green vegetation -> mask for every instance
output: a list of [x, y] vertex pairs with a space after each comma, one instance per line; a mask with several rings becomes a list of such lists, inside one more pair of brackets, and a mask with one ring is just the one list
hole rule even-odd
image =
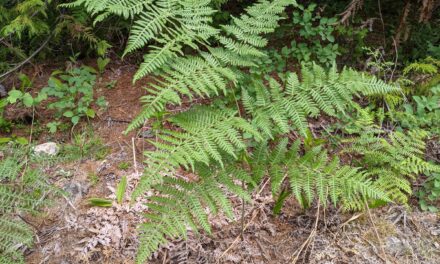
[[419, 199], [419, 203], [422, 210], [427, 210], [433, 212], [438, 212], [439, 208], [435, 205], [440, 199], [440, 174], [438, 173], [431, 173], [433, 174], [428, 174], [428, 177], [424, 183], [422, 187], [418, 192], [417, 195]]
[[46, 125], [51, 133], [55, 133], [62, 124], [59, 120], [63, 117], [68, 118], [74, 127], [83, 117], [90, 118], [94, 118], [96, 114], [94, 109], [90, 107], [94, 103], [101, 108], [106, 108], [106, 103], [105, 98], [101, 96], [95, 100], [94, 97], [94, 88], [96, 76], [96, 72], [92, 67], [82, 66], [83, 67], [70, 69], [65, 74], [61, 71], [54, 71], [51, 76], [48, 82], [48, 86], [43, 88], [34, 98], [29, 92], [16, 89], [9, 91], [7, 101], [11, 104], [21, 103], [26, 107], [34, 107], [40, 104], [45, 100], [50, 100], [51, 102], [47, 104], [47, 109], [55, 109], [55, 120]]
[[73, 136], [72, 142], [63, 146], [61, 150], [60, 156], [63, 156], [65, 160], [77, 160], [91, 158], [98, 160], [104, 159], [109, 153], [109, 148], [103, 144], [102, 140], [98, 137], [90, 130], [86, 130], [79, 133], [75, 133]]
[[42, 205], [47, 204], [47, 194], [56, 189], [46, 183], [45, 177], [39, 167], [35, 169], [29, 166], [34, 163], [41, 163], [42, 161], [26, 152], [27, 148], [25, 149], [18, 145], [9, 144], [0, 148], [4, 156], [0, 162], [0, 251], [2, 263], [24, 263], [22, 247], [28, 247], [32, 246], [35, 230], [23, 218], [27, 214], [37, 214]]
[[[298, 41], [294, 39], [291, 43], [291, 46], [288, 53], [299, 62], [304, 62], [315, 61], [323, 64], [330, 65], [336, 58], [340, 54], [338, 50], [338, 44], [335, 44], [334, 30], [334, 26], [337, 22], [336, 18], [321, 17], [318, 15], [314, 15], [316, 4], [311, 4], [306, 8], [301, 5], [297, 5], [298, 11], [293, 12], [293, 17], [292, 24], [287, 24], [287, 28], [290, 30], [292, 35], [298, 35], [302, 38]], [[292, 32], [292, 29], [298, 28], [297, 31]]]
[[131, 164], [130, 166], [130, 163], [123, 161], [125, 162], [120, 162], [118, 165], [118, 169], [122, 170], [126, 170], [130, 168]]
[[[48, 109], [55, 109], [57, 118], [64, 117], [70, 118], [71, 124], [76, 125], [82, 117], [93, 118], [95, 117], [95, 111], [90, 106], [93, 101], [94, 103], [93, 91], [93, 87], [95, 83], [95, 70], [89, 67], [83, 67], [70, 70], [65, 74], [61, 74], [61, 72], [54, 72], [48, 82], [48, 87], [43, 88], [40, 93], [46, 94], [48, 96], [58, 98], [55, 102], [48, 104]], [[105, 107], [105, 99], [101, 97], [96, 100], [96, 104], [101, 107]], [[54, 126], [55, 131], [51, 130], [51, 132], [56, 132], [56, 126]], [[58, 79], [56, 76], [60, 74]]]
[[121, 204], [123, 202], [126, 189], [127, 185], [127, 177], [125, 176], [123, 176], [120, 181], [116, 188], [116, 199], [119, 204]]
[[112, 205], [112, 201], [108, 199], [98, 198], [89, 198], [88, 201], [89, 205], [93, 206], [102, 207], [111, 207]]
[[[52, 134], [71, 125], [72, 143], [64, 145], [60, 155], [66, 159], [105, 158], [110, 152], [98, 136], [74, 131], [76, 125], [97, 117], [96, 108], [105, 109], [108, 102], [95, 94], [96, 74], [103, 80], [106, 67], [116, 55], [122, 58], [144, 58], [132, 80], [145, 83], [146, 95], [140, 97], [144, 107], [126, 128], [126, 134], [146, 125], [153, 131], [144, 154], [146, 167], [133, 193], [132, 199], [149, 194], [146, 221], [140, 224], [137, 263], [143, 263], [161, 246], [174, 239], [187, 237], [187, 231], [212, 233], [210, 218], [220, 213], [234, 219], [233, 198], [250, 203], [260, 186], [270, 186], [275, 215], [281, 213], [286, 199], [295, 199], [304, 210], [316, 206], [341, 208], [345, 211], [356, 211], [389, 203], [407, 204], [414, 192], [423, 210], [436, 211], [436, 204], [440, 199], [440, 166], [437, 158], [429, 153], [428, 143], [440, 143], [440, 55], [439, 14], [424, 8], [409, 10], [403, 1], [384, 0], [386, 16], [379, 14], [380, 22], [364, 18], [376, 10], [369, 1], [353, 1], [345, 11], [336, 0], [304, 6], [290, 0], [223, 1], [213, 0], [134, 0], [102, 1], [89, 0], [57, 1], [23, 0], [0, 6], [0, 37], [20, 48], [0, 48], [0, 57], [11, 64], [1, 64], [7, 76], [19, 59], [35, 57], [26, 55], [38, 50], [41, 57], [49, 55], [28, 44], [48, 40], [42, 47], [57, 47], [64, 60], [69, 60], [66, 71], [53, 71], [46, 87], [34, 92], [33, 81], [27, 75], [17, 74], [20, 86], [10, 90], [6, 99], [0, 102], [0, 115], [7, 107], [30, 108], [34, 114], [45, 106], [55, 114], [46, 125]], [[128, 177], [122, 177], [116, 188], [116, 203], [123, 204]], [[112, 207], [113, 200], [92, 197], [88, 202], [91, 206]], [[98, 70], [80, 65], [79, 60], [91, 56]], [[0, 128], [8, 133], [12, 128], [10, 121], [0, 117]], [[56, 39], [70, 34], [70, 52]], [[117, 81], [113, 79], [102, 86], [112, 92]], [[116, 166], [121, 170], [129, 170], [130, 164], [123, 161]], [[115, 48], [121, 43], [127, 43], [124, 52]], [[90, 174], [90, 182], [97, 184], [97, 175]], [[115, 40], [115, 32], [124, 37], [123, 42]], [[410, 31], [412, 22], [421, 32]], [[3, 140], [19, 142], [19, 136]], [[422, 182], [421, 187], [412, 186], [414, 182]], [[55, 13], [58, 9], [65, 10], [60, 16]], [[12, 243], [1, 250], [10, 250]], [[106, 27], [113, 29], [103, 34]], [[402, 10], [398, 16], [394, 10]], [[190, 172], [194, 177], [186, 179]]]

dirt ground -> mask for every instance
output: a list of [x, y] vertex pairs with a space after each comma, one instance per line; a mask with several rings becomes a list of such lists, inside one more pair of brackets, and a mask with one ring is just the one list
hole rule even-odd
[[[190, 233], [187, 241], [180, 240], [170, 242], [151, 257], [150, 263], [341, 263], [440, 263], [440, 219], [437, 214], [421, 212], [414, 207], [410, 208], [392, 205], [360, 213], [345, 213], [332, 209], [324, 210], [316, 206], [303, 212], [293, 200], [288, 200], [281, 214], [276, 217], [272, 212], [273, 202], [267, 187], [263, 192], [254, 195], [254, 203], [245, 205], [245, 219], [241, 219], [241, 201], [232, 199], [236, 205], [235, 220], [218, 217], [212, 219], [214, 233], [210, 235]], [[145, 197], [131, 202], [129, 197], [143, 169], [142, 150], [149, 147], [134, 131], [126, 136], [122, 134], [128, 123], [142, 109], [139, 99], [145, 92], [142, 87], [149, 79], [132, 84], [132, 77], [136, 66], [114, 62], [98, 81], [97, 94], [105, 96], [110, 105], [105, 112], [98, 112], [98, 117], [91, 121], [94, 131], [112, 151], [102, 160], [88, 159], [48, 168], [47, 173], [51, 182], [65, 192], [46, 211], [42, 217], [28, 219], [35, 228], [36, 238], [35, 246], [27, 251], [27, 263], [38, 264], [50, 263], [65, 264], [88, 263], [134, 263], [137, 245], [136, 226], [143, 220], [142, 213], [146, 211]], [[120, 205], [115, 202], [111, 208], [89, 207], [86, 200], [91, 197], [115, 198], [115, 187], [124, 175], [129, 181], [125, 201]], [[68, 139], [69, 135], [58, 134], [54, 137], [43, 132], [37, 141], [55, 140], [60, 143]], [[35, 85], [43, 87], [49, 76], [43, 73], [36, 78]], [[43, 124], [51, 113], [41, 108], [38, 115]], [[118, 168], [122, 161], [132, 165], [126, 170]], [[110, 89], [105, 86], [113, 80], [116, 84]], [[97, 175], [96, 184], [90, 180], [90, 175]]]

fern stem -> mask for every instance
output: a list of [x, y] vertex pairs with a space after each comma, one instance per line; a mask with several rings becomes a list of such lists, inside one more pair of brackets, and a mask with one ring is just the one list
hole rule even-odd
[[[242, 198], [242, 202], [241, 215], [241, 237], [243, 241], [244, 239], [244, 235], [243, 237], [244, 231], [244, 227], [245, 211], [245, 202], [244, 198]], [[242, 179], [242, 189], [244, 189], [245, 185], [244, 181]]]

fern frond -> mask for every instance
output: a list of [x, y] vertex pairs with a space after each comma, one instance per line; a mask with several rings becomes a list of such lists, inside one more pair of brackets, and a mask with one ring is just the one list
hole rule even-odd
[[[1, 149], [7, 155], [0, 162], [0, 256], [0, 262], [7, 259], [16, 261], [10, 263], [25, 263], [20, 261], [23, 257], [20, 249], [28, 247], [32, 244], [33, 238], [33, 231], [30, 226], [16, 215], [25, 215], [25, 213], [35, 213], [39, 207], [45, 200], [40, 197], [45, 193], [41, 190], [46, 190], [50, 187], [41, 179], [39, 171], [28, 168], [23, 160], [24, 152], [19, 149], [7, 147]], [[27, 161], [32, 163], [32, 157]]]
[[142, 47], [146, 45], [149, 41], [153, 39], [164, 29], [165, 25], [175, 14], [175, 9], [173, 6], [161, 7], [150, 6], [147, 11], [140, 14], [140, 18], [136, 21], [131, 29], [131, 33], [128, 40], [124, 55]]
[[23, 246], [31, 246], [33, 239], [33, 232], [30, 227], [19, 219], [13, 219], [9, 217], [5, 216], [0, 216], [0, 252], [5, 255], [16, 254], [19, 248]]
[[201, 97], [209, 97], [213, 95], [226, 94], [226, 88], [229, 82], [234, 82], [236, 75], [230, 70], [217, 64], [208, 58], [204, 59], [197, 57], [178, 58], [174, 63], [163, 69], [163, 73], [161, 77], [156, 79], [146, 88], [149, 94], [140, 98], [144, 105], [144, 107], [140, 114], [134, 119], [128, 127], [126, 131], [130, 131], [142, 125], [148, 119], [155, 115], [156, 113], [164, 111], [167, 104], [178, 105], [182, 104], [181, 97], [185, 96], [192, 98], [194, 93]]
[[411, 192], [411, 184], [410, 180], [415, 178], [418, 174], [426, 174], [440, 171], [440, 166], [429, 163], [424, 159], [425, 151], [425, 144], [423, 139], [427, 136], [426, 132], [418, 130], [410, 131], [406, 134], [396, 131], [389, 134], [386, 138], [382, 138], [377, 135], [377, 129], [369, 129], [369, 127], [364, 127], [365, 131], [358, 137], [345, 141], [352, 144], [344, 151], [352, 152], [363, 155], [363, 160], [366, 170], [371, 178], [375, 179], [375, 185], [383, 187], [390, 198], [401, 203], [406, 203]]
[[[160, 193], [158, 196], [150, 197], [149, 212], [146, 216], [148, 221], [140, 226], [140, 232], [141, 246], [138, 251], [137, 259], [137, 263], [143, 263], [151, 254], [157, 250], [159, 246], [167, 243], [169, 239], [180, 237], [186, 238], [186, 234], [189, 229], [196, 233], [200, 228], [210, 233], [211, 229], [208, 219], [208, 214], [213, 216], [218, 213], [223, 212], [230, 218], [234, 217], [232, 205], [229, 200], [228, 194], [235, 194], [247, 200], [250, 200], [249, 194], [238, 184], [234, 183], [233, 179], [237, 169], [233, 166], [228, 166], [224, 168], [209, 167], [198, 164], [195, 169], [198, 172], [199, 178], [196, 182], [191, 182], [169, 177], [164, 178], [162, 183], [152, 186], [152, 188]], [[246, 172], [240, 170], [240, 174], [245, 174]], [[251, 179], [247, 175], [245, 178]]]
[[218, 110], [208, 107], [196, 107], [194, 109], [170, 118], [171, 123], [179, 127], [182, 131], [178, 132], [170, 131], [163, 131], [158, 135], [159, 141], [151, 142], [157, 149], [154, 151], [149, 151], [145, 152], [147, 159], [150, 168], [146, 171], [134, 193], [135, 197], [145, 192], [156, 182], [161, 180], [162, 175], [181, 166], [187, 169], [194, 169], [195, 163], [202, 163], [209, 165], [213, 161], [218, 164], [223, 165], [223, 157], [224, 155], [236, 158], [236, 153], [246, 147], [241, 133], [247, 133], [253, 135], [257, 140], [261, 139], [259, 133], [245, 120], [237, 116], [237, 112], [230, 110]]
[[242, 89], [242, 100], [246, 110], [252, 117], [254, 125], [264, 132], [267, 136], [272, 137], [272, 131], [279, 129], [283, 134], [293, 129], [298, 130], [304, 136], [308, 126], [307, 117], [317, 117], [321, 111], [331, 116], [336, 116], [337, 112], [344, 112], [348, 105], [352, 104], [353, 96], [360, 95], [383, 94], [399, 90], [399, 88], [389, 85], [373, 77], [370, 77], [348, 69], [344, 69], [341, 73], [337, 73], [335, 64], [328, 72], [321, 67], [313, 63], [312, 66], [303, 66], [301, 72], [302, 79], [300, 82], [297, 74], [293, 73], [288, 74], [287, 80], [283, 87], [279, 82], [272, 78], [269, 81], [269, 93], [264, 87], [263, 80], [253, 80], [252, 85], [255, 91], [254, 96], [250, 95], [247, 88]]
[[275, 197], [280, 193], [283, 181], [287, 180], [290, 184], [291, 191], [297, 200], [302, 206], [307, 207], [311, 205], [313, 201], [318, 200], [326, 207], [329, 201], [335, 205], [340, 204], [346, 210], [360, 210], [364, 208], [365, 202], [379, 199], [386, 201], [391, 201], [384, 188], [374, 182], [367, 173], [359, 168], [341, 165], [338, 158], [334, 158], [330, 159], [327, 153], [319, 147], [313, 148], [301, 155], [299, 150], [300, 142], [298, 139], [290, 148], [287, 148], [287, 141], [283, 140], [265, 157], [265, 164], [268, 168], [272, 187], [272, 192]]
[[440, 61], [436, 60], [432, 58], [429, 57], [424, 60], [417, 62], [412, 63], [407, 66], [403, 69], [403, 74], [405, 75], [409, 75], [410, 73], [431, 74], [436, 74], [439, 70], [440, 65]]

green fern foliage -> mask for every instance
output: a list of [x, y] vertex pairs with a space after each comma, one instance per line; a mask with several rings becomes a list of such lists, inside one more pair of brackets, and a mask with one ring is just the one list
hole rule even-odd
[[127, 132], [142, 125], [146, 119], [149, 119], [157, 113], [164, 111], [167, 104], [174, 105], [180, 105], [182, 101], [181, 97], [185, 96], [189, 98], [193, 98], [193, 94], [202, 97], [210, 97], [214, 95], [225, 94], [228, 83], [236, 81], [234, 73], [229, 69], [221, 66], [215, 61], [198, 57], [189, 57], [178, 60], [172, 65], [163, 69], [163, 74], [157, 78], [146, 88], [148, 95], [142, 97], [141, 100], [144, 104], [143, 110], [131, 123], [128, 127]]
[[[382, 95], [401, 90], [374, 77], [349, 69], [337, 70], [336, 65], [327, 70], [315, 64], [303, 66], [300, 73], [290, 73], [285, 76], [265, 78], [248, 72], [248, 67], [258, 67], [257, 62], [266, 57], [267, 34], [272, 33], [284, 17], [286, 8], [297, 3], [291, 0], [259, 0], [250, 4], [238, 15], [232, 16], [228, 23], [221, 25], [213, 23], [213, 15], [224, 0], [78, 0], [65, 6], [85, 6], [97, 23], [114, 14], [134, 20], [125, 54], [148, 46], [144, 60], [134, 78], [135, 81], [153, 73], [153, 79], [146, 88], [148, 94], [142, 98], [144, 108], [128, 127], [128, 132], [174, 107], [199, 98], [209, 99], [213, 106], [196, 106], [181, 113], [173, 113], [165, 120], [159, 120], [166, 129], [158, 128], [155, 140], [150, 141], [153, 149], [145, 152], [147, 166], [133, 194], [134, 198], [149, 193], [146, 220], [140, 227], [140, 245], [137, 262], [142, 263], [163, 244], [172, 239], [186, 237], [188, 230], [211, 232], [209, 217], [222, 213], [233, 219], [234, 213], [230, 198], [235, 197], [250, 200], [252, 190], [266, 178], [270, 179], [272, 195], [278, 199], [291, 193], [304, 208], [318, 201], [324, 206], [333, 204], [347, 210], [362, 210], [367, 202], [378, 200], [391, 201], [398, 198], [388, 185], [384, 185], [378, 171], [389, 164], [391, 160], [372, 166], [363, 164], [353, 167], [342, 164], [337, 156], [332, 157], [322, 146], [303, 147], [300, 139], [294, 142], [282, 137], [295, 130], [301, 136], [307, 136], [309, 119], [325, 114], [336, 118], [354, 106], [353, 99], [361, 96]], [[391, 138], [388, 146], [380, 140], [375, 151], [384, 157], [395, 155], [391, 149], [402, 143], [401, 135]], [[407, 174], [433, 169], [408, 154], [407, 159], [398, 159], [402, 166], [410, 164]], [[352, 143], [353, 150], [362, 150], [356, 143]], [[362, 153], [368, 163], [367, 153]]]
[[212, 18], [212, 14], [216, 11], [210, 6], [211, 0], [163, 0], [151, 1], [121, 0], [101, 1], [79, 0], [65, 6], [72, 7], [84, 5], [89, 13], [96, 16], [95, 23], [101, 21], [111, 15], [123, 16], [125, 18], [136, 18], [131, 31], [125, 52], [126, 54], [149, 44], [154, 41], [158, 45], [150, 46], [151, 50], [145, 57], [145, 62], [141, 64], [139, 71], [135, 76], [135, 80], [139, 79], [148, 74], [153, 72], [163, 66], [173, 58], [183, 54], [183, 47], [187, 46], [197, 49], [199, 44], [206, 43], [210, 37], [218, 33], [218, 30], [211, 26]]
[[20, 216], [26, 213], [34, 213], [45, 199], [41, 199], [41, 191], [46, 185], [41, 179], [38, 171], [29, 168], [25, 169], [25, 164], [23, 160], [22, 152], [17, 149], [13, 149], [11, 154], [10, 149], [2, 149], [8, 155], [4, 159], [0, 161], [0, 254], [6, 259], [10, 259], [11, 263], [22, 263], [21, 248], [28, 247], [33, 243], [33, 231], [28, 224], [24, 222]]
[[95, 16], [99, 16], [94, 21], [101, 21], [112, 14], [123, 16], [125, 18], [132, 18], [142, 12], [145, 7], [152, 3], [152, 0], [112, 0], [96, 1], [82, 0], [78, 0], [71, 3], [62, 4], [61, 6], [66, 7], [75, 7], [84, 6], [87, 12]]
[[440, 171], [440, 166], [427, 162], [424, 158], [426, 145], [424, 140], [427, 136], [426, 132], [419, 130], [409, 131], [406, 133], [396, 131], [386, 135], [380, 130], [371, 126], [365, 128], [359, 137], [347, 140], [352, 145], [344, 151], [355, 153], [363, 156], [362, 163], [366, 170], [369, 177], [375, 180], [375, 185], [385, 189], [387, 195], [393, 200], [402, 203], [406, 203], [408, 199], [408, 195], [412, 193], [411, 180], [415, 179], [417, 175]]
[[[125, 17], [134, 17], [135, 19], [125, 52], [128, 53], [154, 42], [155, 44], [149, 46], [149, 52], [144, 55], [144, 60], [134, 77], [135, 81], [149, 74], [154, 73], [158, 75], [158, 84], [147, 88], [151, 92], [151, 96], [144, 96], [145, 108], [129, 127], [129, 130], [136, 128], [156, 112], [164, 109], [167, 103], [180, 104], [180, 96], [187, 96], [191, 98], [202, 95], [209, 97], [218, 94], [218, 90], [225, 90], [226, 85], [231, 81], [235, 81], [238, 77], [231, 67], [247, 67], [253, 65], [255, 58], [266, 56], [262, 49], [268, 43], [263, 35], [273, 32], [283, 17], [282, 13], [287, 6], [295, 4], [295, 1], [285, 0], [277, 0], [271, 1], [261, 0], [248, 7], [241, 16], [233, 18], [231, 24], [220, 25], [216, 29], [212, 24], [212, 17], [215, 12], [213, 8], [217, 1], [203, 0], [186, 0], [182, 1], [172, 0], [143, 1], [127, 0], [110, 0], [104, 1], [78, 0], [65, 6], [71, 7], [84, 6], [88, 12], [96, 16], [97, 23], [110, 15], [121, 15]], [[198, 56], [183, 58], [185, 48], [191, 48]]]
[[6, 217], [2, 216], [0, 219], [0, 238], [2, 242], [0, 244], [0, 252], [5, 255], [15, 258], [19, 258], [19, 254], [17, 253], [22, 246], [30, 246], [33, 241], [33, 232], [29, 226], [20, 219], [16, 218]]
[[405, 67], [403, 70], [404, 75], [409, 75], [410, 73], [421, 74], [434, 74], [438, 73], [440, 65], [440, 60], [432, 58], [433, 57], [428, 57], [424, 59], [424, 60], [412, 63]]
[[309, 207], [313, 201], [318, 200], [323, 206], [327, 206], [329, 202], [336, 206], [340, 204], [345, 210], [363, 210], [367, 201], [378, 200], [390, 201], [384, 190], [371, 179], [367, 173], [359, 168], [342, 165], [337, 157], [330, 158], [325, 150], [320, 146], [315, 147], [301, 154], [301, 141], [297, 140], [289, 148], [287, 139], [285, 138], [279, 142], [273, 150], [267, 153], [265, 166], [268, 171], [272, 186], [272, 192], [274, 196], [280, 195], [285, 180], [289, 183], [290, 190], [300, 204], [304, 207]]
[[266, 56], [261, 48], [267, 46], [267, 41], [263, 35], [273, 32], [276, 27], [278, 27], [278, 22], [283, 18], [282, 14], [287, 6], [292, 5], [296, 5], [296, 1], [284, 0], [277, 0], [271, 1], [261, 0], [246, 9], [244, 14], [239, 17], [234, 17], [230, 25], [221, 25], [224, 34], [216, 35], [215, 38], [224, 47], [212, 48], [211, 54], [224, 63], [231, 65], [246, 67], [252, 65], [255, 58]]
[[[330, 158], [324, 149], [318, 146], [303, 153], [300, 139], [296, 141], [289, 147], [288, 141], [286, 137], [270, 150], [270, 142], [261, 142], [247, 158], [241, 161], [237, 161], [233, 158], [224, 158], [223, 166], [209, 165], [204, 162], [195, 162], [193, 170], [198, 177], [191, 181], [185, 180], [175, 174], [162, 177], [155, 182], [150, 183], [150, 190], [154, 190], [155, 195], [149, 198], [147, 218], [140, 228], [140, 237], [141, 243], [138, 253], [138, 263], [142, 263], [162, 245], [173, 239], [186, 238], [188, 230], [196, 232], [200, 229], [208, 233], [212, 232], [208, 217], [222, 213], [230, 218], [234, 217], [233, 208], [230, 201], [231, 197], [238, 197], [250, 201], [249, 190], [256, 187], [264, 177], [269, 177], [273, 195], [277, 197], [286, 186], [303, 207], [308, 207], [315, 201], [319, 201], [324, 207], [329, 204], [340, 205], [346, 210], [362, 210], [367, 202], [376, 200], [391, 201], [385, 192], [363, 169], [340, 164], [338, 157]], [[191, 122], [191, 128], [195, 126], [193, 121], [188, 120], [180, 123]]]
[[231, 219], [234, 218], [234, 211], [228, 194], [233, 194], [250, 202], [250, 194], [234, 181], [236, 178], [241, 179], [247, 184], [256, 185], [246, 171], [233, 166], [217, 167], [213, 166], [209, 167], [203, 164], [198, 164], [195, 169], [199, 178], [195, 181], [191, 182], [175, 177], [165, 177], [161, 183], [151, 186], [159, 195], [151, 196], [147, 205], [150, 211], [146, 215], [147, 221], [140, 226], [140, 235], [141, 245], [138, 251], [137, 259], [137, 263], [142, 263], [162, 245], [167, 243], [169, 239], [186, 238], [189, 229], [196, 233], [199, 229], [211, 234], [211, 227], [209, 221], [208, 216], [214, 216], [221, 212]]
[[207, 107], [196, 107], [193, 109], [170, 118], [170, 121], [179, 131], [163, 130], [158, 136], [158, 140], [151, 143], [155, 146], [156, 150], [152, 151], [146, 151], [145, 154], [149, 168], [145, 172], [133, 194], [135, 197], [141, 195], [151, 188], [152, 185], [163, 180], [163, 176], [173, 172], [181, 166], [187, 169], [194, 170], [195, 163], [202, 163], [206, 165], [213, 163], [223, 165], [224, 156], [229, 156], [237, 159], [237, 152], [245, 149], [247, 145], [243, 137], [243, 133], [247, 133], [253, 136], [256, 140], [260, 140], [261, 136], [255, 128], [244, 119], [238, 116], [237, 112], [233, 110], [223, 110]]
[[[12, 10], [8, 11], [12, 14], [16, 15], [14, 19], [10, 21], [1, 27], [0, 28], [0, 35], [4, 37], [14, 34], [20, 39], [26, 34], [30, 37], [35, 36], [40, 34], [44, 34], [49, 32], [49, 27], [44, 18], [47, 18], [46, 9], [47, 7], [45, 1], [39, 0], [29, 0], [27, 1], [20, 1]], [[1, 10], [7, 14], [8, 10]], [[37, 16], [38, 13], [42, 16]]]
[[282, 133], [286, 133], [292, 130], [296, 130], [305, 136], [308, 125], [307, 120], [308, 117], [317, 117], [323, 112], [330, 116], [336, 116], [337, 112], [344, 113], [348, 106], [353, 104], [353, 96], [364, 95], [384, 94], [400, 90], [397, 87], [389, 85], [382, 81], [377, 79], [349, 69], [345, 69], [338, 73], [335, 65], [327, 71], [314, 63], [311, 67], [303, 66], [301, 72], [301, 82], [296, 73], [289, 73], [283, 85], [279, 83], [276, 79], [270, 77], [267, 88], [261, 79], [252, 80], [250, 85], [254, 90], [252, 94], [248, 91], [252, 90], [246, 84], [242, 90], [242, 98], [243, 104], [248, 114], [252, 116], [252, 123], [272, 139], [275, 130]]

